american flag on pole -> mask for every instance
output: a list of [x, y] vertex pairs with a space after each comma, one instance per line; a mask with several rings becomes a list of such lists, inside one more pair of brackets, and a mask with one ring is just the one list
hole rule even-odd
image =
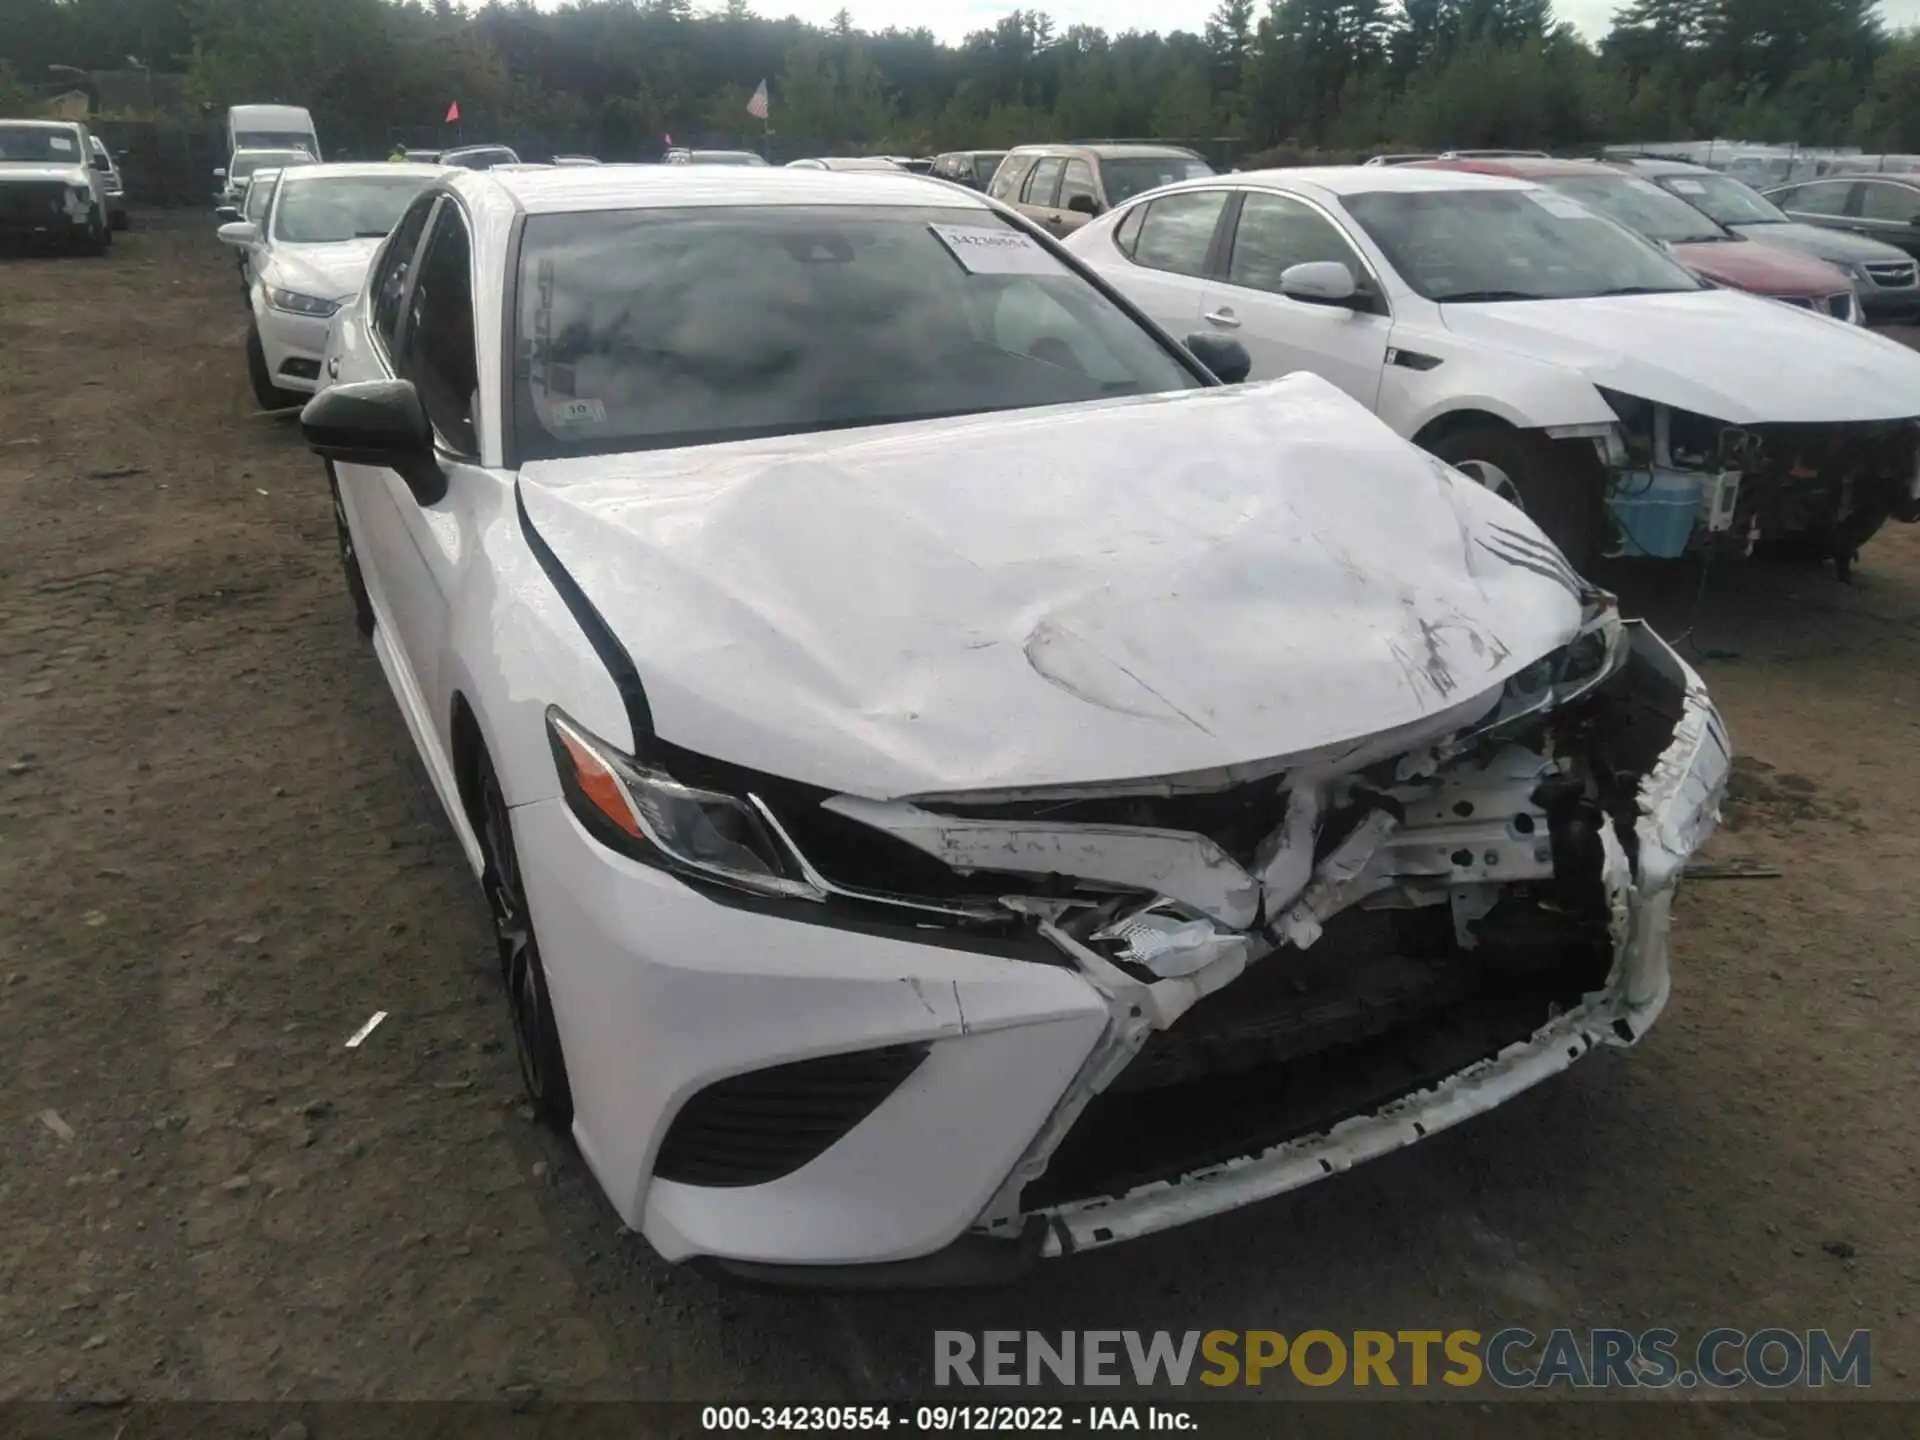
[[746, 106], [747, 112], [754, 117], [766, 120], [769, 114], [769, 95], [766, 81], [762, 79]]

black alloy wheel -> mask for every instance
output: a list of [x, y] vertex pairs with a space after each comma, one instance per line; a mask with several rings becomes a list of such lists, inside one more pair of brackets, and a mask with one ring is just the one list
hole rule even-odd
[[572, 1100], [560, 1042], [512, 836], [510, 815], [493, 768], [483, 755], [479, 772], [480, 830], [486, 868], [482, 882], [493, 923], [523, 1082], [538, 1119], [552, 1128], [566, 1134], [572, 1119]]

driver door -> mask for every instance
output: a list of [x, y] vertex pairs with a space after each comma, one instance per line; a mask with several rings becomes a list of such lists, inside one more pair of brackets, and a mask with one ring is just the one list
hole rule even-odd
[[[1297, 198], [1266, 191], [1244, 191], [1231, 225], [1223, 275], [1206, 284], [1199, 321], [1211, 330], [1241, 340], [1252, 360], [1251, 380], [1267, 380], [1303, 369], [1322, 376], [1371, 410], [1376, 406], [1392, 323], [1376, 280], [1339, 228], [1317, 208]], [[1281, 292], [1281, 275], [1291, 266], [1316, 261], [1336, 261], [1349, 267], [1359, 288], [1352, 307], [1292, 299]]]

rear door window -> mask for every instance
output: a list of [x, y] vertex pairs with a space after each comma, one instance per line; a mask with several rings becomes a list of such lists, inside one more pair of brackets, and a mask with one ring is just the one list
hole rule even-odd
[[1920, 212], [1920, 191], [1894, 182], [1861, 182], [1862, 195], [1859, 213], [1862, 218], [1911, 224]]
[[1214, 234], [1228, 198], [1228, 191], [1210, 189], [1173, 194], [1147, 203], [1131, 256], [1140, 265], [1187, 275], [1203, 275]]

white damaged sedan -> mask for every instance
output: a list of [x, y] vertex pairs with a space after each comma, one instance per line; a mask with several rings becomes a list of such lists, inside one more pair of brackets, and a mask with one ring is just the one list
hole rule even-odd
[[[446, 175], [412, 205], [328, 339], [338, 379], [305, 407], [303, 427], [333, 481], [349, 588], [438, 792], [490, 903], [525, 1079], [539, 1110], [571, 1135], [620, 1215], [668, 1259], [711, 1257], [747, 1274], [828, 1283], [914, 1283], [1007, 1275], [1026, 1262], [1143, 1235], [1287, 1191], [1486, 1111], [1603, 1045], [1632, 1045], [1668, 998], [1667, 911], [1684, 864], [1712, 830], [1728, 766], [1727, 736], [1696, 675], [1578, 578], [1520, 511], [1414, 448], [1319, 378], [1230, 388], [1021, 221], [984, 198], [903, 176], [633, 168]], [[1228, 374], [1245, 357], [1200, 343]]]

